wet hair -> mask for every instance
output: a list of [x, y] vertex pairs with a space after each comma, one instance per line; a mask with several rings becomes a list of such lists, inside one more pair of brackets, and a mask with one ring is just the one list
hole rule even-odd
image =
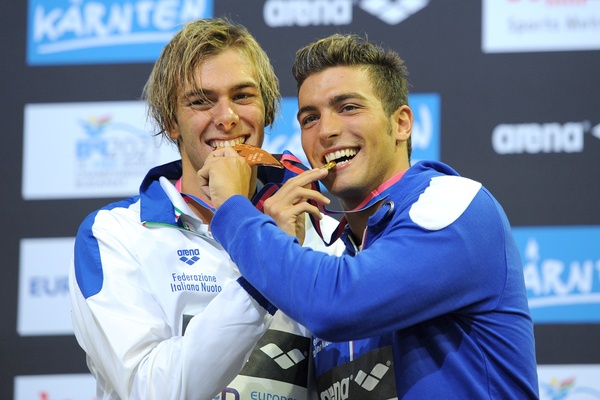
[[[328, 37], [321, 39], [302, 48], [296, 52], [295, 62], [292, 68], [292, 72], [297, 84], [298, 92], [306, 79], [310, 76], [332, 67], [345, 66], [363, 68], [367, 71], [374, 92], [381, 102], [385, 113], [389, 116], [402, 105], [408, 105], [408, 83], [407, 79], [408, 71], [403, 61], [397, 53], [370, 42], [366, 39], [354, 34], [345, 35], [335, 34]], [[409, 159], [412, 151], [411, 139], [409, 136], [407, 145]]]
[[265, 126], [272, 125], [279, 106], [280, 99], [279, 82], [267, 55], [247, 29], [243, 26], [221, 18], [210, 18], [197, 20], [186, 24], [165, 47], [155, 64], [143, 91], [143, 98], [147, 103], [148, 118], [154, 120], [156, 127], [156, 135], [162, 135], [165, 139], [174, 142], [167, 133], [176, 127], [176, 111], [185, 86], [195, 86], [195, 74], [200, 66], [207, 58], [218, 55], [229, 49], [239, 50], [255, 68], [260, 92], [264, 104]]

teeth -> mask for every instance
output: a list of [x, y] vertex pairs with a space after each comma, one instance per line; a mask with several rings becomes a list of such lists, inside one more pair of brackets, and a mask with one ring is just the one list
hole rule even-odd
[[325, 156], [325, 160], [327, 163], [333, 160], [337, 160], [345, 156], [346, 157], [351, 157], [357, 154], [356, 150], [350, 149], [345, 149], [343, 150], [338, 150], [334, 152], [330, 153]]
[[243, 144], [245, 142], [245, 138], [243, 137], [238, 137], [238, 138], [230, 140], [214, 140], [209, 143], [213, 148], [230, 147], [232, 147], [239, 144]]

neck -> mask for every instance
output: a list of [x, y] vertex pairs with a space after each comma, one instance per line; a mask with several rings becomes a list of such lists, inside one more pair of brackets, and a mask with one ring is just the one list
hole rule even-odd
[[353, 238], [358, 243], [362, 243], [363, 237], [367, 224], [369, 217], [373, 215], [380, 208], [383, 203], [383, 199], [370, 207], [362, 211], [350, 213], [345, 213], [346, 220], [351, 231]]
[[352, 233], [353, 237], [358, 243], [362, 243], [364, 232], [366, 228], [369, 217], [376, 213], [383, 203], [385, 197], [388, 190], [400, 180], [407, 170], [403, 170], [380, 184], [377, 188], [373, 190], [358, 204], [354, 201], [345, 201], [340, 197], [340, 202], [344, 210], [348, 210], [345, 214], [346, 220]]
[[197, 217], [205, 224], [210, 225], [212, 218], [214, 214], [213, 213], [210, 209], [204, 207], [198, 203], [194, 201], [190, 201], [192, 202], [187, 203]]

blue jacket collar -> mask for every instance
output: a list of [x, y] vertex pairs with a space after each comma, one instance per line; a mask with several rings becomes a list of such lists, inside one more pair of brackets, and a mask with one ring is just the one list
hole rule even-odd
[[[177, 225], [177, 221], [173, 204], [161, 186], [159, 179], [161, 176], [172, 181], [178, 180], [182, 175], [182, 160], [178, 160], [152, 168], [147, 174], [140, 187], [140, 217], [142, 222], [147, 221]], [[297, 176], [299, 172], [308, 169], [294, 155], [287, 151], [284, 151], [283, 155], [274, 155], [282, 160], [285, 168], [281, 169], [270, 167], [258, 166], [258, 180], [264, 184], [263, 187], [252, 200], [254, 204], [258, 207], [262, 206], [261, 198], [269, 196], [291, 177]]]

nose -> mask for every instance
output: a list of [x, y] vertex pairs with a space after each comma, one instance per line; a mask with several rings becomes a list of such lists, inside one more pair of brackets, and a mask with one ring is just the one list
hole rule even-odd
[[227, 101], [219, 101], [213, 106], [212, 110], [212, 115], [213, 121], [217, 128], [229, 131], [237, 125], [239, 121], [239, 117], [235, 109], [235, 105]]
[[342, 125], [339, 117], [334, 113], [324, 113], [320, 116], [319, 127], [319, 136], [322, 141], [326, 141], [334, 138], [340, 135], [342, 130]]

